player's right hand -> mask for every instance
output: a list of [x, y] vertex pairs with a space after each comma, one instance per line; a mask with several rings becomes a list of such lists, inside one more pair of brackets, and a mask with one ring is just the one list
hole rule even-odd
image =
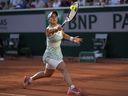
[[58, 31], [59, 31], [63, 30], [63, 27], [59, 26], [58, 25], [58, 29], [57, 27]]

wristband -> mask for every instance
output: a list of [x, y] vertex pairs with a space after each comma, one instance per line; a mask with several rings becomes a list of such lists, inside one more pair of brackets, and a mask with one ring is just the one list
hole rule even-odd
[[68, 40], [73, 41], [74, 39], [74, 37], [70, 37], [70, 39]]

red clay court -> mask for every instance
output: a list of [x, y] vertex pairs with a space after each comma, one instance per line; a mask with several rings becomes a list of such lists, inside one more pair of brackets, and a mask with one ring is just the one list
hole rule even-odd
[[[99, 61], [96, 63], [79, 62], [75, 61], [66, 61], [69, 71], [72, 77], [75, 84], [79, 87], [84, 90], [88, 93], [88, 96], [128, 96], [128, 60], [119, 60], [115, 59], [115, 60], [106, 59], [104, 60]], [[66, 96], [67, 88], [67, 86], [63, 79], [61, 74], [57, 71], [55, 73], [51, 78], [47, 78], [38, 80], [32, 83], [27, 89], [23, 89], [22, 83], [25, 75], [31, 75], [39, 71], [44, 69], [44, 67], [41, 60], [41, 57], [23, 58], [21, 58], [17, 57], [19, 58], [9, 59], [11, 58], [6, 58], [6, 60], [2, 62], [0, 62], [0, 75], [1, 73], [0, 80], [0, 96]]]

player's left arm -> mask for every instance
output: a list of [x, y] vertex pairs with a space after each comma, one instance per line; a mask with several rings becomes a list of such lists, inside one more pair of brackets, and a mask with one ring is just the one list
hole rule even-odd
[[74, 37], [67, 34], [63, 32], [63, 38], [71, 41], [75, 43], [78, 43], [78, 45], [81, 41], [82, 43], [82, 38], [77, 37], [79, 36]]

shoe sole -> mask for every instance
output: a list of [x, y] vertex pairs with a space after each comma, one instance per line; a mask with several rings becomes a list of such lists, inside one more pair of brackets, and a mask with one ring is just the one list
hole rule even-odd
[[70, 93], [66, 95], [68, 96], [80, 96], [80, 92], [75, 92], [77, 93]]

